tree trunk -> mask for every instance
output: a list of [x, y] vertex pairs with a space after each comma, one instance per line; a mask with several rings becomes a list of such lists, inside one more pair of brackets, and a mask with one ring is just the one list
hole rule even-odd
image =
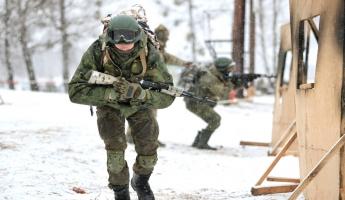
[[277, 56], [278, 40], [277, 41], [278, 32], [277, 27], [278, 27], [277, 23], [278, 13], [278, 4], [277, 0], [273, 0], [273, 22], [272, 26], [273, 32], [273, 73], [276, 74], [277, 68]]
[[9, 88], [13, 90], [15, 89], [14, 80], [14, 74], [10, 59], [11, 59], [10, 42], [9, 43], [10, 31], [10, 17], [11, 13], [10, 2], [9, 0], [5, 0], [5, 5], [4, 24], [4, 29], [5, 34], [4, 38], [5, 48], [5, 62], [8, 74], [8, 78], [7, 81], [9, 85]]
[[27, 38], [28, 40], [26, 21], [27, 16], [26, 10], [27, 12], [27, 8], [23, 9], [21, 7], [20, 1], [18, 1], [18, 12], [20, 16], [19, 24], [20, 28], [19, 32], [19, 41], [21, 45], [22, 49], [22, 53], [24, 58], [24, 62], [26, 66], [28, 74], [30, 85], [31, 90], [34, 91], [39, 91], [39, 88], [35, 77], [35, 73], [33, 67], [32, 57], [32, 53], [28, 46], [28, 43]]
[[[234, 62], [235, 60], [236, 66], [236, 71], [243, 73], [244, 71], [244, 43], [245, 23], [245, 9], [246, 1], [244, 0], [235, 0], [234, 3], [234, 17], [232, 31], [233, 48], [232, 55]], [[243, 89], [240, 89], [237, 94], [240, 98], [243, 97]]]
[[62, 55], [63, 73], [63, 77], [64, 87], [65, 91], [68, 91], [69, 73], [69, 53], [70, 45], [68, 41], [67, 24], [66, 18], [65, 15], [65, 0], [60, 0], [60, 29], [61, 33], [62, 51]]
[[244, 71], [244, 65], [243, 67], [244, 61], [244, 43], [245, 23], [245, 0], [235, 0], [234, 3], [235, 8], [234, 13], [234, 17], [232, 30], [233, 50], [232, 56], [234, 60], [236, 63], [237, 71], [243, 73]]
[[191, 30], [191, 36], [192, 50], [192, 54], [193, 62], [196, 62], [196, 46], [195, 29], [193, 15], [193, 2], [192, 0], [188, 0], [189, 19], [189, 25], [191, 29], [190, 32]]
[[102, 0], [96, 0], [95, 5], [96, 5], [96, 9], [95, 16], [96, 20], [99, 20], [99, 22], [102, 18], [102, 13], [101, 15], [102, 11], [101, 13], [102, 7]]
[[255, 28], [256, 22], [254, 10], [253, 0], [250, 0], [250, 38], [249, 47], [250, 59], [249, 63], [250, 63], [249, 69], [249, 73], [254, 73], [255, 71], [255, 49], [256, 43], [255, 32], [256, 32]]
[[[263, 0], [259, 0], [261, 1], [258, 1], [259, 9], [259, 25], [261, 30], [260, 39], [261, 43], [262, 57], [264, 64], [264, 68], [266, 72], [266, 74], [271, 74], [267, 56], [266, 40], [265, 38], [266, 32], [265, 25], [264, 20], [265, 22], [265, 17], [264, 15], [265, 9], [263, 6]], [[274, 88], [274, 82], [270, 79], [269, 78], [269, 83], [272, 88]], [[275, 55], [274, 56], [275, 58]]]

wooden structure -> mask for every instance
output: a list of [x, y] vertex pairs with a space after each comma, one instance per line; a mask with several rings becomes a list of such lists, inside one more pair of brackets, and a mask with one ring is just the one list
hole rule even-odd
[[[275, 90], [275, 98], [273, 115], [272, 130], [272, 139], [270, 143], [255, 142], [247, 141], [241, 141], [239, 145], [259, 146], [272, 147], [268, 154], [275, 156], [292, 133], [296, 132], [295, 115], [295, 96], [296, 88], [295, 90], [296, 78], [291, 74], [292, 58], [292, 53], [290, 24], [286, 24], [281, 26], [280, 35], [280, 47], [278, 55], [277, 77], [276, 81]], [[296, 140], [291, 146], [284, 154], [291, 154], [298, 155], [297, 143]]]
[[298, 185], [296, 183], [296, 179], [286, 178], [284, 178], [274, 179], [274, 181], [280, 180], [282, 182], [290, 182], [295, 184], [290, 185], [270, 186], [261, 186], [261, 185], [265, 180], [269, 181], [273, 178], [269, 178], [268, 176], [277, 164], [282, 157], [296, 140], [297, 136], [297, 132], [294, 132], [287, 140], [284, 144], [279, 152], [263, 174], [259, 179], [255, 185], [251, 190], [251, 194], [254, 195], [274, 194], [275, 193], [284, 193], [293, 191]]
[[[280, 33], [280, 46], [278, 56], [277, 77], [275, 87], [275, 98], [273, 114], [272, 132], [272, 136], [271, 145], [272, 148], [269, 154], [276, 155], [279, 149], [287, 138], [296, 131], [295, 126], [295, 94], [296, 90], [295, 88], [296, 78], [291, 74], [292, 68], [292, 53], [290, 24], [286, 24], [281, 26]], [[296, 155], [298, 151], [297, 146], [297, 142], [295, 141], [286, 153], [289, 154], [294, 154]]]
[[313, 171], [322, 158], [340, 138], [345, 132], [345, 101], [341, 100], [345, 98], [344, 33], [344, 12], [345, 14], [344, 0], [332, 0], [328, 1], [318, 0], [290, 0], [290, 12], [291, 18], [293, 64], [292, 75], [297, 78], [295, 102], [296, 104], [296, 121], [299, 147], [300, 169], [301, 178], [307, 178], [311, 175], [315, 175], [314, 179], [308, 179], [309, 186], [303, 190], [305, 198], [309, 200], [316, 200], [323, 199], [332, 200], [345, 199], [344, 183], [345, 179], [345, 165], [344, 148], [339, 151], [332, 150], [333, 157], [329, 157], [329, 160], [322, 162], [324, 168], [316, 175]]

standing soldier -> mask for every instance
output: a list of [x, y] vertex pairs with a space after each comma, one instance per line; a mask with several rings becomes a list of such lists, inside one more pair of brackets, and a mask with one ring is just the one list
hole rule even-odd
[[[190, 87], [189, 92], [193, 93], [197, 96], [206, 96], [215, 101], [220, 100], [224, 95], [225, 91], [229, 91], [233, 86], [231, 82], [227, 80], [227, 76], [234, 66], [234, 62], [230, 59], [225, 57], [221, 57], [216, 59], [213, 66], [208, 70], [200, 71], [195, 75], [194, 80], [194, 84]], [[216, 150], [216, 148], [209, 146], [208, 142], [210, 138], [213, 133], [220, 125], [221, 120], [221, 116], [214, 110], [214, 106], [211, 106], [207, 104], [198, 102], [192, 99], [184, 98], [186, 105], [187, 109], [195, 114], [202, 119], [207, 123], [207, 127], [199, 131], [192, 145], [194, 147], [199, 149], [203, 149]]]
[[[164, 63], [168, 65], [173, 65], [187, 67], [191, 67], [193, 62], [185, 61], [165, 51], [167, 41], [169, 40], [169, 31], [164, 25], [160, 24], [154, 31], [154, 32], [159, 43], [159, 49], [160, 55]], [[128, 127], [126, 135], [127, 139], [127, 140], [129, 143], [133, 143], [133, 140], [131, 136], [131, 127]], [[158, 141], [160, 146], [164, 147], [166, 145], [160, 141]], [[157, 116], [157, 111], [153, 111], [155, 112], [155, 116]]]
[[[82, 104], [97, 106], [97, 123], [100, 136], [104, 142], [107, 155], [107, 169], [109, 176], [109, 187], [115, 192], [115, 200], [129, 200], [129, 171], [125, 157], [125, 150], [127, 146], [125, 134], [125, 119], [132, 129], [133, 139], [137, 156], [133, 168], [134, 174], [131, 180], [131, 185], [136, 192], [140, 200], [154, 200], [154, 196], [148, 182], [151, 174], [157, 161], [158, 135], [159, 131], [157, 122], [153, 110], [167, 107], [173, 102], [174, 98], [165, 94], [153, 91], [145, 90], [140, 86], [139, 81], [144, 79], [155, 82], [160, 82], [173, 85], [173, 81], [160, 57], [158, 52], [136, 20], [133, 17], [125, 15], [119, 15], [112, 18], [109, 22], [105, 37], [95, 41], [84, 54], [78, 67], [72, 79], [69, 84], [69, 96], [72, 102]], [[93, 70], [106, 73], [119, 78], [120, 82], [115, 82], [113, 86], [97, 85], [88, 84], [88, 81]], [[102, 44], [106, 44], [105, 48], [102, 48]]]
[[169, 31], [164, 25], [160, 24], [154, 31], [160, 46], [160, 51], [161, 55], [163, 58], [164, 62], [168, 65], [175, 65], [179, 66], [190, 67], [192, 66], [192, 62], [188, 61], [185, 61], [167, 52], [166, 51], [167, 42], [169, 39]]

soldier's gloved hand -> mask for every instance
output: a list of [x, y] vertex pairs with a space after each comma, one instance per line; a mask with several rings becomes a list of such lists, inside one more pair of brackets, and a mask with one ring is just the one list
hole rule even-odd
[[136, 100], [142, 102], [146, 101], [147, 91], [143, 89], [140, 85], [140, 84], [128, 82], [126, 79], [122, 78], [121, 79], [113, 84], [115, 91], [117, 91], [120, 95], [120, 101]]

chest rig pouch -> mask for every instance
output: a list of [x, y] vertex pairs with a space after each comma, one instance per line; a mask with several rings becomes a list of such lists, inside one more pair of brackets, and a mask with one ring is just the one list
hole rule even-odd
[[134, 59], [127, 67], [123, 68], [112, 61], [112, 59], [109, 54], [108, 49], [106, 49], [104, 53], [105, 53], [103, 60], [102, 66], [103, 70], [102, 71], [107, 74], [117, 77], [123, 77], [127, 79], [127, 80], [131, 80], [134, 78], [142, 78], [145, 74], [147, 70], [147, 66], [146, 55], [145, 50], [141, 50], [139, 54], [138, 58]]

